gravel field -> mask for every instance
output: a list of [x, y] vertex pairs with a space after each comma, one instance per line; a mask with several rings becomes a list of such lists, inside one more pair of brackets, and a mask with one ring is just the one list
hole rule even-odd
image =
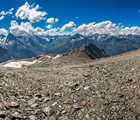
[[88, 62], [79, 61], [75, 63], [73, 59], [71, 63], [70, 61], [71, 57], [67, 58], [67, 61], [62, 60], [59, 57], [59, 63], [56, 58], [57, 62], [49, 63], [44, 61], [38, 64], [31, 66], [20, 68], [22, 69], [0, 67], [0, 120], [140, 120], [140, 51], [135, 51], [123, 55], [95, 60], [88, 60]]

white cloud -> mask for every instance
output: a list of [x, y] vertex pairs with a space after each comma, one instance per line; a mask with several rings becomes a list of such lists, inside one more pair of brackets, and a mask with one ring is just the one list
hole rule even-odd
[[12, 9], [9, 9], [9, 11], [4, 11], [0, 12], [0, 20], [2, 20], [6, 17], [4, 16], [10, 15], [14, 14], [13, 13], [14, 8], [10, 8]]
[[93, 22], [88, 24], [84, 24], [75, 29], [74, 32], [79, 33], [85, 35], [91, 35], [97, 33], [102, 34], [117, 35], [119, 34], [119, 30], [120, 30], [119, 26], [118, 26], [110, 21], [102, 21], [104, 22], [96, 23], [96, 24]]
[[4, 35], [7, 36], [8, 34], [7, 30], [5, 28], [1, 28], [0, 31], [0, 35]]
[[0, 12], [0, 15], [12, 15], [13, 13], [14, 8], [10, 8], [12, 9], [9, 9], [9, 11], [4, 11]]
[[0, 15], [0, 20], [3, 20], [4, 18], [3, 14], [1, 17]]
[[21, 24], [19, 24], [14, 20], [12, 21], [11, 22], [11, 27], [9, 29], [12, 34], [16, 36], [27, 36], [38, 35], [41, 36], [50, 35], [54, 36], [52, 35], [56, 35], [60, 34], [56, 31], [60, 29], [58, 28], [56, 28], [45, 31], [44, 29], [37, 27], [38, 28], [34, 28], [30, 22], [24, 22], [26, 23], [21, 22]]
[[39, 22], [44, 19], [45, 19], [45, 17], [47, 13], [44, 11], [39, 11], [37, 10], [41, 7], [38, 5], [35, 6], [34, 4], [30, 5], [27, 1], [25, 4], [18, 8], [18, 9], [15, 15], [16, 17], [22, 19], [22, 20], [27, 19], [31, 22], [33, 23], [38, 22]]
[[84, 35], [88, 35], [93, 34], [94, 28], [94, 24], [96, 23], [92, 22], [94, 23], [84, 24], [82, 25], [77, 28], [74, 29], [74, 32], [77, 33]]
[[46, 22], [50, 24], [46, 26], [46, 28], [51, 29], [55, 23], [56, 23], [60, 20], [57, 18], [48, 18]]
[[12, 22], [11, 20], [11, 27], [9, 29], [12, 34], [16, 36], [26, 36], [31, 35], [29, 36], [36, 35], [43, 35], [44, 33], [44, 29], [38, 28], [40, 27], [35, 28], [32, 26], [30, 22], [24, 22], [26, 23], [21, 22], [20, 26], [14, 19]]
[[100, 23], [96, 23], [96, 24], [93, 22], [94, 23], [84, 24], [80, 26], [76, 29], [74, 31], [81, 34], [86, 35], [91, 35], [97, 33], [102, 34], [117, 35], [119, 31], [119, 27], [115, 24], [110, 21], [104, 21]]
[[[87, 24], [80, 25], [78, 28], [75, 28], [75, 23], [70, 22], [62, 27], [63, 28], [53, 28], [52, 30], [52, 26], [48, 26], [52, 24], [50, 24], [47, 26], [50, 30], [45, 31], [45, 30], [39, 27], [34, 28], [30, 22], [21, 22], [21, 24], [18, 24], [15, 20], [11, 21], [11, 27], [9, 28], [10, 32], [16, 36], [20, 36], [37, 35], [44, 36], [48, 35], [52, 36], [57, 35], [65, 35], [77, 33], [84, 35], [92, 35], [97, 33], [102, 34], [107, 34], [116, 36], [117, 35], [126, 35], [131, 34], [136, 35], [140, 35], [140, 27], [123, 27], [122, 25], [120, 26], [119, 24], [117, 25], [113, 23], [110, 21], [105, 21], [98, 23], [94, 23], [94, 22]], [[4, 33], [4, 30], [2, 30], [4, 34], [7, 34], [7, 32]], [[70, 31], [66, 31], [70, 29], [73, 29]]]
[[55, 18], [55, 23], [56, 23], [60, 20], [58, 18]]
[[70, 22], [69, 23], [64, 25], [60, 30], [62, 32], [73, 29], [76, 27], [76, 24], [72, 21]]
[[129, 27], [131, 28], [127, 27], [126, 27], [120, 30], [120, 34], [126, 35], [130, 34], [135, 35], [140, 35], [140, 27], [136, 26], [137, 27]]
[[59, 21], [59, 19], [57, 18], [48, 18], [46, 22], [50, 24], [53, 24]]
[[32, 27], [30, 22], [23, 23], [23, 21], [19, 26], [17, 22], [13, 20], [12, 22], [11, 20], [11, 27], [9, 28], [11, 33], [16, 36], [23, 36], [32, 34], [32, 31], [33, 27]]
[[50, 24], [45, 27], [49, 29], [50, 29], [54, 26], [51, 24]]
[[78, 33], [84, 35], [92, 35], [96, 33], [101, 34], [105, 34], [117, 36], [115, 35], [126, 35], [130, 34], [135, 35], [140, 35], [140, 27], [137, 26], [133, 27], [125, 27], [121, 24], [115, 25], [117, 24], [110, 22], [112, 21], [104, 21], [99, 23], [95, 23], [93, 22], [88, 24], [84, 24], [80, 26], [77, 28], [75, 28], [73, 32], [76, 33]]
[[13, 13], [14, 8], [10, 8], [12, 9], [8, 9], [10, 10], [6, 12], [6, 15], [10, 14], [8, 15], [10, 15], [14, 14]]
[[47, 23], [53, 24], [55, 20], [54, 18], [48, 18], [47, 21]]
[[60, 35], [59, 30], [59, 28], [55, 28], [53, 29], [52, 29], [45, 31], [45, 35], [55, 36], [56, 35]]
[[39, 27], [35, 28], [32, 29], [33, 33], [33, 34], [41, 36], [44, 36], [45, 34], [45, 33], [44, 29], [43, 29]]

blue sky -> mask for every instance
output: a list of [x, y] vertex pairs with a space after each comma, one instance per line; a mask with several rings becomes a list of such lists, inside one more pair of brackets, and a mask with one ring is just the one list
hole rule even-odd
[[[45, 21], [49, 18], [57, 18], [59, 21], [53, 23], [53, 26], [51, 22], [51, 29], [52, 28], [60, 28], [67, 24], [71, 21], [77, 26], [79, 26], [83, 24], [88, 24], [94, 22], [99, 23], [107, 20], [118, 25], [121, 23], [122, 25], [127, 27], [140, 26], [140, 0], [1, 0], [0, 8], [0, 12], [5, 11], [5, 12], [10, 10], [8, 9], [15, 8], [12, 12], [12, 14], [8, 14], [4, 16], [4, 19], [0, 20], [0, 28], [4, 28], [8, 30], [11, 25], [11, 21], [14, 20], [19, 24], [22, 22], [31, 22], [31, 23], [33, 27], [39, 27], [45, 30], [49, 29], [45, 26], [50, 25], [50, 24]], [[25, 2], [28, 2], [29, 5], [33, 5], [34, 3], [34, 7], [39, 4], [39, 8], [38, 11], [46, 12], [47, 13], [44, 17], [44, 19], [40, 19], [42, 20], [36, 22], [32, 22], [27, 18], [23, 19], [21, 19], [21, 15], [17, 16], [15, 15], [18, 9], [23, 5], [25, 5]]]

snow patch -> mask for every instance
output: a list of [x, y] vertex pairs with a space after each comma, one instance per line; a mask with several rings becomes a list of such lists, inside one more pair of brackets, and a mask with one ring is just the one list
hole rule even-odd
[[62, 56], [63, 55], [57, 55], [51, 60], [54, 60]]
[[44, 56], [49, 59], [52, 57], [48, 55]]
[[29, 61], [24, 61], [10, 62], [3, 65], [1, 66], [6, 67], [18, 68], [22, 68], [24, 66], [32, 65], [36, 63], [38, 61], [36, 60], [35, 60], [31, 62]]
[[42, 63], [44, 61], [38, 61], [38, 63]]

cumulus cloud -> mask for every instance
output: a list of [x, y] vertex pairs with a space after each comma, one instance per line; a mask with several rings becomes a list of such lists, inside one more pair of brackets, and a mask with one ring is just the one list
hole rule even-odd
[[136, 26], [137, 27], [129, 27], [131, 28], [127, 27], [124, 27], [124, 28], [120, 30], [120, 34], [126, 35], [130, 34], [135, 35], [140, 35], [140, 27]]
[[54, 26], [51, 24], [50, 24], [45, 27], [49, 29], [50, 29]]
[[56, 23], [60, 20], [58, 18], [55, 18], [55, 23]]
[[60, 35], [59, 30], [59, 28], [55, 28], [53, 29], [52, 29], [45, 31], [45, 35], [55, 36], [56, 35]]
[[31, 22], [33, 23], [38, 22], [39, 22], [44, 19], [45, 19], [45, 17], [47, 13], [44, 11], [39, 11], [40, 6], [38, 5], [35, 6], [34, 4], [30, 5], [27, 1], [25, 4], [18, 8], [18, 9], [15, 15], [16, 17], [21, 19], [22, 20], [27, 19]]
[[72, 21], [70, 22], [69, 23], [64, 25], [60, 30], [61, 32], [73, 29], [76, 27], [76, 24]]
[[[50, 29], [46, 31], [45, 30], [39, 27], [34, 28], [30, 22], [21, 22], [19, 25], [15, 20], [11, 21], [11, 27], [9, 28], [10, 32], [16, 36], [20, 36], [37, 35], [44, 36], [48, 35], [52, 36], [59, 35], [64, 35], [77, 33], [88, 36], [91, 35], [93, 35], [97, 33], [100, 34], [106, 34], [115, 36], [120, 35], [126, 35], [130, 34], [135, 35], [140, 35], [140, 27], [136, 26], [137, 27], [125, 27], [119, 24], [118, 25], [109, 21], [105, 21], [98, 23], [92, 22], [92, 23], [80, 25], [80, 26], [76, 28], [76, 24], [74, 22], [70, 22], [62, 27], [63, 28], [50, 28], [53, 26], [46, 26]], [[7, 34], [7, 31], [4, 32], [4, 29], [2, 30], [4, 34]], [[71, 30], [72, 31], [67, 31], [67, 30]]]
[[4, 35], [7, 36], [8, 34], [7, 30], [5, 28], [1, 28], [0, 31], [0, 35]]
[[88, 35], [93, 33], [94, 29], [94, 24], [96, 23], [90, 23], [88, 24], [84, 24], [80, 26], [79, 27], [74, 29], [74, 32], [77, 33], [84, 35]]
[[140, 27], [137, 26], [133, 27], [125, 27], [121, 24], [122, 25], [118, 24], [118, 25], [114, 23], [113, 23], [110, 21], [105, 21], [98, 23], [96, 23], [92, 22], [94, 23], [84, 24], [82, 25], [77, 28], [75, 28], [73, 32], [78, 33], [84, 35], [92, 35], [98, 33], [98, 34], [102, 34], [115, 35], [113, 36], [120, 35], [126, 35], [130, 34], [135, 35], [140, 35]]
[[46, 28], [51, 29], [55, 23], [56, 23], [60, 20], [57, 18], [48, 18], [46, 22], [50, 24], [46, 26]]
[[10, 8], [12, 9], [9, 9], [9, 11], [4, 11], [0, 12], [0, 20], [2, 20], [6, 17], [4, 16], [10, 15], [14, 14], [13, 13], [14, 8]]
[[48, 18], [47, 21], [47, 23], [53, 24], [59, 21], [59, 19], [57, 18]]
[[36, 35], [43, 35], [44, 33], [44, 29], [38, 28], [40, 27], [35, 28], [32, 26], [30, 22], [24, 22], [26, 23], [22, 22], [21, 22], [20, 26], [14, 19], [12, 22], [11, 20], [11, 27], [9, 29], [12, 34], [16, 36], [21, 36]]
[[12, 22], [11, 20], [11, 27], [9, 29], [12, 34], [16, 36], [28, 36], [37, 35], [41, 36], [50, 35], [52, 36], [57, 35], [60, 33], [58, 32], [59, 28], [56, 28], [45, 31], [45, 30], [39, 27], [34, 28], [30, 22], [24, 22], [26, 23], [22, 22], [20, 23], [22, 24], [18, 24], [14, 19]]
[[[32, 27], [30, 23], [30, 22], [23, 23], [23, 21], [19, 26], [18, 23], [14, 20], [12, 21], [11, 22], [11, 27], [9, 28], [11, 33], [15, 35], [15, 36], [19, 36], [24, 35], [22, 36], [27, 35], [31, 34], [33, 28]], [[30, 34], [29, 32], [30, 29]]]
[[119, 26], [118, 26], [110, 21], [104, 21], [100, 23], [96, 23], [96, 24], [93, 22], [88, 24], [84, 24], [75, 29], [74, 32], [79, 33], [85, 35], [91, 35], [96, 33], [103, 34], [116, 35], [120, 33], [118, 33], [120, 29]]

